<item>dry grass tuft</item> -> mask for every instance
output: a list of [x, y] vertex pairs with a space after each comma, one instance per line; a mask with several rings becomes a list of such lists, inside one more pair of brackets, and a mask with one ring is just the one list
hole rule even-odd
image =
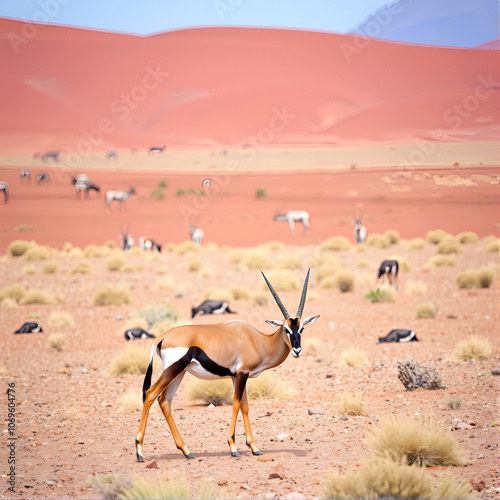
[[347, 238], [340, 236], [334, 236], [323, 242], [320, 245], [321, 250], [328, 251], [343, 251], [351, 249], [351, 242]]
[[340, 365], [346, 367], [360, 367], [368, 364], [368, 358], [366, 352], [358, 347], [353, 346], [349, 348], [344, 350], [340, 354]]
[[142, 402], [142, 398], [139, 392], [128, 391], [122, 395], [119, 400], [118, 411], [120, 414], [134, 413], [142, 410], [143, 403]]
[[0, 305], [2, 309], [10, 310], [19, 308], [17, 301], [14, 298], [10, 297], [6, 297], [2, 299], [0, 299]]
[[408, 243], [408, 247], [407, 245], [408, 250], [421, 250], [425, 249], [426, 243], [424, 239], [419, 237], [418, 237], [411, 239]]
[[325, 278], [335, 276], [341, 269], [341, 265], [338, 261], [334, 260], [330, 260], [322, 264], [317, 268], [316, 275], [316, 279], [319, 285]]
[[315, 337], [307, 337], [302, 340], [301, 344], [305, 354], [311, 356], [318, 356], [324, 352], [325, 347], [323, 342], [319, 339]]
[[[183, 479], [170, 477], [168, 480], [162, 479], [153, 480], [143, 477], [134, 478], [132, 485], [120, 487], [118, 495], [112, 496], [108, 496], [108, 498], [121, 498], [126, 500], [133, 499], [141, 500], [142, 499], [189, 499], [193, 498], [188, 482]], [[203, 483], [199, 494], [199, 498], [211, 499], [218, 498], [218, 493], [216, 488]]]
[[302, 270], [304, 266], [301, 258], [297, 256], [291, 255], [284, 255], [280, 257], [276, 263], [276, 268], [279, 269], [298, 270]]
[[356, 261], [356, 267], [363, 268], [370, 268], [371, 266], [370, 261], [366, 259], [363, 259]]
[[179, 255], [183, 256], [189, 253], [197, 253], [201, 251], [201, 246], [196, 244], [189, 240], [183, 242], [176, 246], [174, 250], [177, 255]]
[[392, 255], [387, 258], [389, 259], [398, 261], [399, 265], [399, 270], [403, 272], [410, 272], [412, 271], [412, 267], [408, 260], [404, 257], [399, 255]]
[[236, 284], [231, 284], [228, 288], [229, 291], [233, 296], [235, 300], [250, 300], [252, 295], [250, 289], [245, 285], [238, 284], [234, 283]]
[[428, 286], [425, 282], [416, 280], [412, 280], [414, 281], [408, 281], [406, 285], [405, 294], [414, 295], [424, 295], [426, 294], [428, 290]]
[[[272, 270], [265, 273], [267, 278], [275, 290], [279, 292], [280, 291], [296, 290], [300, 288], [301, 283], [299, 278], [291, 271], [287, 270]], [[269, 292], [269, 290], [266, 283], [263, 280], [262, 285], [262, 289]]]
[[84, 250], [83, 249], [84, 255], [85, 257], [96, 258], [101, 258], [106, 257], [110, 255], [112, 250], [107, 246], [97, 246], [92, 244], [87, 246], [86, 246]]
[[485, 247], [485, 251], [488, 253], [499, 253], [500, 251], [500, 238], [495, 238], [494, 240], [488, 241]]
[[488, 288], [492, 284], [494, 280], [495, 274], [493, 270], [487, 267], [483, 267], [478, 269], [471, 269], [463, 271], [458, 274], [456, 278], [456, 282], [459, 288], [465, 289], [478, 288]]
[[423, 267], [426, 269], [430, 269], [436, 267], [441, 267], [446, 266], [453, 267], [455, 264], [455, 260], [453, 256], [441, 255], [436, 255], [429, 258]]
[[119, 331], [121, 334], [125, 331], [129, 329], [138, 328], [144, 329], [144, 330], [148, 331], [148, 324], [146, 319], [136, 316], [138, 317], [134, 317], [127, 319], [127, 321], [122, 325], [124, 326], [120, 326]]
[[147, 329], [152, 327], [156, 322], [161, 321], [167, 318], [173, 322], [177, 321], [179, 317], [178, 313], [173, 307], [161, 304], [151, 304], [142, 308], [135, 316], [145, 319], [147, 323]]
[[87, 274], [91, 272], [91, 268], [90, 264], [86, 261], [84, 260], [80, 260], [74, 264], [70, 271], [70, 274], [78, 274], [76, 273], [83, 274]]
[[264, 371], [258, 378], [249, 379], [247, 383], [247, 394], [249, 398], [262, 399], [287, 399], [293, 397], [295, 391], [284, 381], [275, 377], [271, 371]]
[[13, 240], [9, 245], [7, 251], [8, 254], [14, 257], [18, 257], [24, 254], [28, 248], [29, 248], [34, 244], [36, 244], [32, 241], [30, 242], [23, 240]]
[[60, 333], [54, 333], [49, 336], [48, 339], [49, 346], [53, 349], [58, 352], [62, 351], [64, 344], [66, 339], [64, 335]]
[[395, 230], [386, 230], [383, 235], [383, 236], [389, 240], [390, 245], [394, 245], [398, 243], [399, 243], [400, 239], [399, 233]]
[[245, 251], [241, 249], [232, 249], [234, 250], [229, 250], [226, 254], [226, 260], [231, 264], [238, 264], [242, 262], [245, 256]]
[[0, 290], [0, 300], [3, 300], [5, 298], [10, 298], [15, 299], [18, 303], [26, 293], [26, 289], [21, 285], [17, 283], [12, 284], [7, 286]]
[[229, 379], [219, 380], [203, 380], [192, 378], [186, 386], [185, 397], [188, 403], [202, 402], [208, 405], [220, 406], [226, 404], [232, 404], [234, 395], [233, 383]]
[[453, 236], [449, 235], [444, 238], [438, 243], [437, 248], [437, 253], [447, 255], [454, 253], [462, 253], [462, 248], [460, 244]]
[[416, 498], [455, 499], [471, 499], [472, 497], [469, 493], [471, 484], [457, 480], [454, 476], [450, 475], [440, 479], [436, 488], [433, 487], [432, 479], [425, 469], [416, 465], [410, 466], [403, 461], [395, 462], [386, 458], [363, 461], [359, 468], [341, 475], [331, 472], [327, 475], [323, 491], [323, 498], [343, 499], [352, 498], [403, 498], [412, 499]]
[[117, 252], [114, 252], [106, 258], [106, 268], [110, 271], [120, 271], [125, 266], [126, 262], [125, 258], [122, 254]]
[[188, 262], [188, 271], [191, 272], [196, 272], [200, 271], [203, 267], [203, 263], [201, 261], [197, 260], [192, 260]]
[[362, 399], [362, 393], [353, 394], [347, 393], [343, 393], [340, 399], [339, 406], [339, 410], [341, 415], [350, 416], [367, 416], [366, 407], [366, 403]]
[[51, 260], [50, 260], [45, 263], [44, 264], [43, 269], [44, 273], [48, 274], [52, 274], [57, 272], [58, 268], [58, 264], [57, 261]]
[[421, 388], [428, 390], [433, 390], [444, 389], [445, 387], [442, 382], [442, 377], [438, 370], [433, 365], [423, 365], [417, 361], [411, 355], [404, 362], [398, 361], [398, 378], [409, 392]]
[[49, 292], [43, 289], [29, 289], [19, 302], [19, 304], [52, 304], [56, 302], [55, 297]]
[[201, 301], [210, 300], [218, 300], [226, 302], [231, 302], [234, 298], [233, 294], [229, 290], [221, 289], [223, 288], [210, 287], [203, 291], [200, 298]]
[[122, 286], [118, 286], [110, 283], [108, 283], [99, 287], [94, 293], [92, 299], [92, 304], [101, 306], [110, 305], [116, 305], [129, 304], [132, 300], [131, 293], [129, 289]]
[[82, 259], [85, 257], [83, 250], [77, 247], [73, 247], [67, 254], [67, 256], [73, 259], [75, 258]]
[[156, 286], [161, 289], [170, 289], [174, 288], [175, 284], [175, 283], [172, 277], [168, 276], [164, 276], [162, 277], [158, 277], [156, 280]]
[[53, 254], [52, 250], [47, 246], [40, 246], [33, 242], [26, 250], [22, 255], [22, 258], [26, 260], [46, 260], [51, 258]]
[[257, 291], [253, 293], [252, 298], [253, 303], [260, 306], [265, 305], [269, 302], [269, 292], [263, 291]]
[[459, 243], [464, 244], [469, 244], [476, 243], [480, 240], [477, 234], [473, 232], [467, 231], [466, 231], [458, 234], [457, 234], [456, 238]]
[[127, 375], [134, 375], [145, 374], [149, 363], [150, 353], [150, 347], [141, 347], [136, 344], [133, 344], [112, 359], [108, 371], [108, 376], [113, 377]]
[[463, 466], [467, 463], [456, 439], [452, 436], [451, 432], [445, 431], [443, 427], [435, 425], [432, 420], [425, 421], [421, 416], [416, 420], [406, 415], [383, 417], [371, 436], [367, 439], [367, 444], [371, 451], [373, 457], [382, 458], [389, 458], [398, 464], [404, 460], [410, 465], [415, 464], [429, 466]]
[[339, 290], [344, 293], [346, 292], [350, 292], [354, 290], [356, 277], [355, 274], [350, 271], [346, 270], [340, 270], [336, 276], [336, 285]]
[[34, 265], [27, 265], [23, 267], [22, 272], [23, 275], [32, 275], [36, 273], [36, 269]]
[[381, 249], [387, 248], [391, 246], [391, 243], [389, 239], [385, 235], [377, 234], [375, 233], [368, 236], [366, 240], [366, 244], [368, 247], [372, 247], [376, 248]]
[[462, 409], [463, 407], [463, 400], [459, 396], [449, 395], [443, 399], [443, 403], [447, 409], [453, 410]]
[[245, 255], [242, 262], [243, 265], [252, 270], [259, 270], [268, 269], [272, 267], [271, 261], [269, 257], [265, 252], [257, 250], [249, 250]]
[[68, 406], [64, 408], [63, 415], [64, 418], [72, 421], [77, 420], [82, 417], [82, 413], [79, 407], [75, 406]]
[[51, 327], [57, 327], [55, 328], [61, 327], [74, 326], [75, 323], [71, 314], [67, 312], [63, 311], [52, 311], [49, 316], [48, 322]]
[[459, 361], [482, 360], [488, 359], [491, 355], [492, 351], [492, 346], [489, 340], [485, 337], [473, 335], [469, 335], [464, 339], [458, 342], [455, 346], [452, 353], [452, 359]]
[[428, 302], [429, 303], [424, 303], [417, 305], [416, 310], [416, 317], [419, 319], [430, 319], [435, 318], [436, 315], [438, 310], [437, 306], [435, 304]]
[[481, 288], [489, 288], [492, 283], [493, 283], [495, 276], [495, 274], [493, 270], [487, 267], [482, 267], [478, 269], [477, 270], [477, 276], [480, 289]]
[[425, 238], [427, 242], [437, 245], [443, 239], [447, 236], [451, 236], [450, 234], [443, 230], [439, 229], [431, 231], [430, 231], [426, 233], [426, 237]]
[[385, 284], [381, 286], [374, 290], [370, 290], [370, 292], [365, 295], [365, 298], [370, 300], [372, 303], [385, 302], [394, 302], [396, 298], [396, 290], [391, 286]]

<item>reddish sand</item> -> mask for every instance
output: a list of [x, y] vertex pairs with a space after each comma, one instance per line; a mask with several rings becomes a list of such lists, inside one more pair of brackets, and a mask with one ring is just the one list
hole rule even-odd
[[36, 151], [56, 149], [68, 154], [117, 148], [128, 149], [167, 145], [191, 146], [225, 144], [339, 144], [378, 141], [405, 141], [417, 138], [449, 142], [464, 140], [490, 140], [499, 138], [500, 106], [498, 52], [493, 50], [442, 48], [406, 45], [327, 33], [286, 30], [238, 28], [209, 28], [174, 31], [143, 38], [135, 36], [44, 25], [34, 25], [0, 19], [0, 47], [2, 54], [0, 105], [0, 143], [3, 154], [32, 154]]
[[[11, 186], [11, 201], [7, 204], [0, 204], [1, 228], [0, 252], [4, 252], [13, 239], [35, 239], [38, 243], [61, 247], [67, 240], [78, 246], [118, 239], [120, 228], [128, 228], [135, 238], [144, 235], [153, 237], [163, 244], [170, 242], [178, 243], [189, 238], [187, 220], [197, 224], [205, 230], [205, 243], [214, 242], [219, 245], [250, 246], [278, 239], [289, 244], [307, 245], [316, 244], [334, 235], [342, 235], [352, 239], [353, 214], [361, 215], [369, 234], [395, 229], [405, 238], [425, 235], [428, 230], [442, 228], [454, 234], [464, 230], [473, 230], [481, 236], [498, 233], [498, 198], [499, 168], [482, 166], [473, 168], [396, 170], [370, 169], [361, 171], [282, 173], [240, 173], [229, 175], [220, 172], [204, 173], [175, 173], [156, 171], [91, 170], [87, 172], [94, 183], [101, 187], [101, 193], [91, 192], [88, 199], [77, 199], [67, 170], [49, 169], [53, 179], [47, 184], [20, 184], [18, 169], [4, 169], [1, 175]], [[302, 225], [296, 224], [296, 235], [292, 237], [287, 222], [273, 221], [273, 215], [280, 209], [305, 209], [311, 213], [311, 232], [305, 235]], [[131, 196], [121, 213], [116, 203], [106, 212], [103, 191], [110, 189], [127, 189], [127, 183], [136, 187], [137, 195]], [[206, 195], [176, 194], [180, 188], [202, 190], [202, 180], [212, 177], [212, 184]], [[162, 178], [168, 182], [163, 200], [151, 199], [150, 194]], [[21, 224], [32, 225], [34, 232], [18, 232]], [[257, 198], [255, 192], [260, 188], [266, 189], [265, 197]], [[41, 170], [33, 169], [33, 176]]]

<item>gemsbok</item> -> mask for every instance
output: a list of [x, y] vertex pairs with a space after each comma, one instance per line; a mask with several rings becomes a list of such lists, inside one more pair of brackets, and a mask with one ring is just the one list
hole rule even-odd
[[393, 281], [396, 289], [398, 288], [398, 280], [399, 264], [397, 260], [384, 260], [381, 264], [379, 269], [378, 278], [379, 281], [382, 277], [382, 281], [385, 275], [388, 280], [390, 285], [393, 285]]
[[24, 168], [20, 170], [20, 179], [21, 183], [25, 182], [30, 183], [31, 179], [31, 170], [27, 168]]
[[120, 211], [128, 198], [133, 194], [136, 194], [135, 188], [130, 186], [129, 191], [110, 191], [112, 190], [106, 192], [106, 209], [110, 210], [110, 206], [113, 201], [118, 201], [119, 203]]
[[[313, 323], [320, 316], [312, 316], [301, 320], [305, 302], [309, 276], [308, 271], [304, 284], [298, 309], [296, 315], [292, 317], [263, 273], [263, 277], [284, 317], [284, 321], [266, 320], [269, 325], [278, 328], [272, 333], [263, 333], [247, 323], [240, 321], [230, 321], [218, 324], [190, 325], [175, 327], [157, 337], [152, 345], [150, 361], [143, 384], [143, 408], [136, 441], [136, 455], [139, 462], [144, 462], [143, 445], [149, 412], [152, 404], [157, 399], [170, 429], [176, 445], [188, 460], [195, 457], [185, 445], [172, 416], [171, 403], [186, 371], [198, 378], [208, 380], [231, 378], [235, 389], [228, 440], [231, 456], [236, 457], [240, 456], [235, 445], [235, 432], [237, 417], [240, 410], [242, 414], [247, 444], [254, 455], [262, 455], [253, 439], [248, 414], [249, 408], [246, 389], [247, 380], [258, 376], [265, 370], [275, 367], [283, 363], [290, 353], [297, 358], [302, 354], [301, 337], [305, 326]], [[156, 352], [163, 362], [163, 372], [152, 386], [153, 359]]]
[[354, 237], [356, 244], [364, 244], [366, 240], [366, 233], [367, 235], [366, 228], [362, 225], [362, 221], [361, 218], [354, 218], [355, 223], [354, 236]]
[[125, 230], [124, 232], [122, 228], [120, 228], [121, 233], [120, 236], [120, 247], [122, 251], [127, 251], [132, 249], [134, 245], [134, 240], [133, 236], [129, 233], [129, 229], [128, 226], [126, 232]]
[[275, 214], [274, 219], [275, 220], [287, 221], [289, 224], [292, 236], [294, 236], [295, 232], [295, 222], [299, 222], [303, 224], [304, 228], [304, 234], [308, 233], [310, 229], [310, 225], [309, 218], [310, 220], [310, 215], [307, 211], [303, 210], [289, 210], [284, 213], [279, 212]]
[[81, 195], [82, 191], [85, 195], [85, 198], [88, 199], [89, 194], [90, 190], [95, 190], [96, 192], [100, 192], [100, 188], [91, 182], [86, 174], [80, 174], [73, 178], [71, 182], [74, 184], [76, 197], [81, 199]]
[[50, 160], [57, 163], [58, 161], [59, 163], [59, 151], [46, 151], [41, 157], [41, 158], [43, 162], [47, 162]]
[[201, 228], [191, 225], [190, 224], [189, 229], [191, 240], [192, 242], [198, 245], [202, 245], [203, 240], [204, 236], [204, 232]]
[[148, 237], [142, 236], [138, 238], [138, 243], [141, 249], [144, 251], [150, 250], [153, 251], [155, 250], [161, 253], [162, 244], [157, 243], [155, 239], [150, 237]]
[[6, 203], [8, 202], [10, 197], [9, 192], [9, 188], [8, 183], [4, 181], [0, 181], [0, 192], [3, 192], [4, 198], [4, 203]]
[[49, 182], [50, 180], [50, 174], [46, 172], [41, 172], [43, 173], [40, 173], [35, 176], [35, 179], [37, 183], [44, 182]]
[[164, 144], [162, 147], [150, 147], [149, 150], [149, 154], [156, 153], [163, 153], [161, 152], [165, 151], [166, 147]]

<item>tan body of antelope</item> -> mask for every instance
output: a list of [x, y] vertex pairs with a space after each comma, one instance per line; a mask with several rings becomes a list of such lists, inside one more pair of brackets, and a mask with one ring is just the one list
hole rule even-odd
[[274, 221], [279, 220], [288, 222], [292, 236], [295, 234], [295, 222], [301, 222], [304, 228], [304, 233], [308, 233], [310, 229], [310, 221], [309, 223], [310, 215], [308, 211], [302, 210], [289, 210], [284, 213], [276, 213], [274, 217]]
[[[172, 417], [171, 402], [186, 372], [190, 373], [200, 379], [214, 379], [231, 378], [235, 389], [228, 441], [231, 455], [235, 457], [239, 456], [235, 443], [235, 432], [237, 416], [241, 409], [247, 444], [254, 455], [262, 455], [253, 439], [248, 415], [249, 409], [246, 390], [246, 383], [249, 378], [256, 377], [265, 370], [278, 366], [286, 359], [291, 351], [294, 358], [301, 355], [301, 335], [305, 325], [313, 323], [319, 316], [314, 316], [301, 319], [306, 297], [309, 271], [304, 284], [298, 311], [295, 317], [291, 317], [283, 304], [267, 279], [263, 276], [284, 317], [284, 321], [266, 320], [268, 324], [277, 328], [273, 333], [267, 334], [242, 321], [233, 321], [212, 325], [190, 325], [173, 328], [156, 338], [152, 346], [150, 362], [143, 384], [143, 408], [136, 443], [137, 461], [144, 462], [143, 445], [149, 412], [152, 404], [157, 399], [169, 426], [176, 445], [188, 459], [195, 457], [185, 445]], [[155, 383], [151, 385], [153, 359], [155, 353], [163, 360], [163, 371]]]
[[120, 212], [123, 204], [124, 206], [126, 201], [132, 194], [136, 194], [135, 187], [130, 187], [129, 191], [107, 191], [105, 195], [106, 201], [106, 207], [109, 211], [110, 206], [113, 201], [119, 201]]

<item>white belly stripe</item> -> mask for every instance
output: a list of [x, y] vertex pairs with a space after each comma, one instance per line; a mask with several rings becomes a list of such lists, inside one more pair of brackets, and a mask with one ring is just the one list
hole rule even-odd
[[163, 364], [163, 369], [167, 368], [184, 356], [187, 352], [189, 348], [181, 347], [175, 348], [169, 348], [161, 350], [161, 356]]

